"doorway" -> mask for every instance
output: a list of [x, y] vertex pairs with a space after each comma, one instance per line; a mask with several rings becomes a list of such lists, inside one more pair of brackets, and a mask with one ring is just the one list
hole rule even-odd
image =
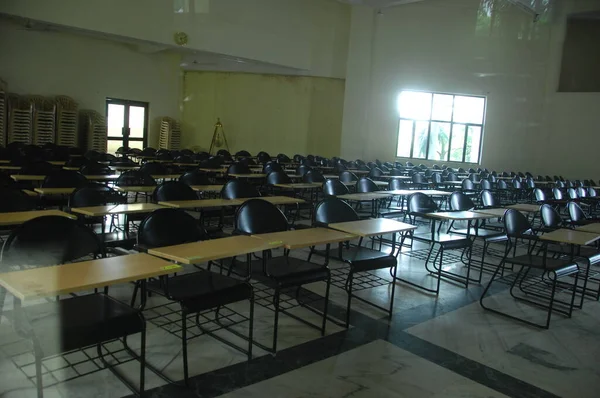
[[147, 145], [148, 119], [148, 110], [149, 104], [145, 102], [127, 100], [111, 98], [106, 98], [106, 113], [108, 130], [107, 133], [107, 152], [114, 154], [120, 146], [126, 149], [138, 148], [142, 151]]

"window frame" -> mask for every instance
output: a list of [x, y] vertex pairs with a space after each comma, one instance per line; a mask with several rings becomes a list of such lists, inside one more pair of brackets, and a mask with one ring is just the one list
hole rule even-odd
[[[429, 119], [415, 119], [398, 116], [398, 123], [396, 131], [396, 150], [395, 158], [410, 159], [438, 162], [448, 162], [480, 165], [483, 145], [484, 130], [487, 108], [487, 97], [482, 95], [463, 94], [442, 92], [417, 90], [401, 90], [398, 99], [402, 92], [410, 92], [431, 94]], [[454, 121], [455, 111], [455, 103], [456, 97], [463, 97], [482, 98], [484, 101], [482, 123], [459, 123]], [[443, 123], [450, 124], [450, 132], [448, 140], [448, 153], [446, 159], [441, 160], [429, 159], [429, 154], [432, 123]], [[452, 96], [452, 112], [450, 121], [434, 119], [432, 119], [434, 94]], [[414, 146], [417, 122], [428, 122], [427, 139], [425, 154], [424, 158], [414, 157]], [[478, 127], [481, 128], [477, 162], [467, 162], [466, 158], [469, 127]], [[400, 126], [403, 120], [412, 122], [412, 133], [411, 135], [409, 157], [398, 156], [398, 147], [400, 139]], [[460, 125], [464, 125], [464, 138], [462, 152], [462, 156], [460, 161], [450, 160], [451, 148], [455, 124]]]

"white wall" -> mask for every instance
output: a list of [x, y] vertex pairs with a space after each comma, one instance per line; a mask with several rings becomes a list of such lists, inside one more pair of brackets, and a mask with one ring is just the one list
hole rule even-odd
[[111, 97], [149, 102], [149, 119], [150, 123], [149, 144], [156, 145], [158, 140], [158, 117], [167, 116], [179, 119], [180, 83], [179, 58], [178, 54], [160, 53], [148, 54], [138, 52], [133, 46], [64, 33], [29, 31], [18, 25], [0, 19], [0, 77], [8, 83], [9, 91], [20, 94], [65, 95], [73, 97], [79, 104], [81, 109], [93, 109], [105, 115], [105, 97]]
[[[206, 12], [174, 13], [174, 0], [1, 0], [0, 12], [72, 27], [153, 42], [169, 46], [174, 45], [173, 34], [179, 31], [186, 32], [189, 37], [188, 48], [246, 58], [306, 70], [305, 75], [340, 78], [345, 74], [350, 11], [350, 6], [329, 0], [200, 0], [198, 4], [207, 4]], [[195, 0], [189, 0], [193, 5]]]
[[[599, 109], [597, 94], [556, 94], [556, 83], [562, 43], [561, 24], [565, 9], [558, 9], [559, 16], [548, 16], [534, 24], [530, 15], [502, 0], [495, 1], [503, 4], [495, 19], [493, 28], [477, 28], [481, 0], [428, 0], [423, 2], [387, 9], [379, 17], [373, 9], [353, 7], [350, 38], [342, 142], [342, 157], [391, 159], [395, 157], [398, 123], [396, 100], [400, 90], [409, 89], [478, 95], [486, 95], [488, 102], [481, 164], [492, 169], [517, 169], [546, 174], [560, 173], [574, 177], [588, 174], [592, 160], [580, 160], [573, 149], [564, 152], [565, 142], [571, 141], [570, 148], [599, 140], [593, 136], [597, 129], [593, 109]], [[579, 5], [600, 4], [597, 0], [568, 0]], [[559, 159], [548, 160], [548, 150]]]

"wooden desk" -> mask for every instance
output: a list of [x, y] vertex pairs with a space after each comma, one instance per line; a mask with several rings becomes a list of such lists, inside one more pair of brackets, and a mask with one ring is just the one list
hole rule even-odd
[[116, 174], [111, 174], [113, 175], [85, 175], [86, 179], [90, 180], [105, 181], [117, 180], [118, 179], [120, 175]]
[[0, 160], [0, 164], [9, 164], [10, 162], [10, 160], [4, 159], [2, 160]]
[[500, 218], [504, 217], [504, 215], [507, 210], [506, 208], [493, 208], [489, 209], [480, 209], [473, 211], [476, 213], [481, 213], [486, 214], [493, 215]]
[[225, 238], [189, 243], [185, 244], [152, 249], [148, 250], [149, 254], [174, 261], [184, 264], [193, 264], [232, 257], [240, 255], [278, 248], [283, 246], [282, 241], [267, 241], [249, 236], [234, 236]]
[[540, 236], [540, 240], [550, 241], [564, 243], [581, 246], [588, 245], [595, 242], [600, 239], [600, 234], [580, 231], [568, 229], [559, 229], [554, 231], [544, 234]]
[[64, 171], [65, 170], [74, 171], [78, 171], [82, 168], [80, 167], [71, 167], [63, 166]]
[[222, 189], [224, 185], [192, 185], [194, 186], [190, 186], [194, 191], [205, 192], [220, 192]]
[[49, 297], [94, 289], [112, 285], [156, 277], [176, 272], [179, 267], [161, 259], [142, 253], [128, 255], [87, 261], [0, 274], [0, 284], [16, 297], [22, 300]]
[[381, 199], [394, 196], [393, 194], [382, 191], [375, 192], [363, 193], [358, 193], [339, 195], [335, 197], [342, 199], [354, 201], [369, 201]]
[[182, 176], [180, 175], [182, 174], [168, 174], [164, 175], [152, 175], [152, 178], [157, 179], [177, 179]]
[[391, 179], [409, 180], [412, 180], [412, 177], [408, 176], [399, 176], [393, 175], [395, 176], [389, 175], [383, 175], [376, 178]]
[[517, 204], [513, 205], [507, 206], [507, 209], [514, 209], [522, 212], [531, 213], [539, 212], [540, 210], [540, 205], [526, 204]]
[[349, 169], [347, 170], [357, 175], [367, 175], [371, 172], [366, 170]]
[[21, 170], [22, 167], [20, 166], [16, 166], [0, 165], [0, 170], [17, 170], [15, 171]]
[[66, 161], [48, 161], [48, 163], [49, 163], [56, 166], [64, 166], [66, 163]]
[[203, 171], [207, 173], [225, 173], [227, 170], [227, 168], [212, 168], [214, 169], [208, 168], [200, 168], [197, 170], [202, 171]]
[[18, 181], [42, 181], [47, 177], [44, 175], [22, 175], [16, 174], [18, 175], [12, 175], [10, 176], [13, 180]]
[[149, 193], [154, 191], [156, 187], [157, 186], [118, 186], [117, 185], [116, 190], [123, 192], [130, 192], [145, 193]]
[[322, 176], [326, 179], [339, 179], [339, 175], [336, 175], [326, 174]]
[[454, 212], [445, 212], [427, 213], [426, 216], [430, 218], [445, 220], [458, 221], [467, 221], [484, 219], [488, 219], [496, 217], [495, 215], [485, 213], [470, 211], [458, 211]]
[[109, 166], [110, 170], [123, 171], [136, 170], [140, 168], [141, 167], [136, 165], [132, 165], [130, 166]]
[[34, 191], [40, 194], [45, 195], [69, 195], [74, 192], [76, 188], [71, 187], [73, 188], [34, 188]]
[[294, 197], [282, 196], [262, 196], [264, 197], [253, 198], [241, 199], [237, 199], [243, 202], [245, 202], [251, 199], [258, 199], [263, 200], [275, 205], [279, 205], [298, 204], [307, 202], [303, 199]]
[[125, 214], [148, 213], [158, 209], [164, 208], [164, 206], [151, 203], [135, 203], [131, 204], [113, 205], [72, 208], [71, 207], [71, 212], [93, 217], [117, 214]]
[[576, 230], [586, 232], [596, 233], [600, 234], [600, 223], [594, 223], [590, 224], [577, 227]]
[[265, 174], [259, 173], [256, 173], [252, 174], [228, 174], [228, 176], [236, 178], [249, 178], [253, 179], [266, 178], [267, 175]]
[[318, 188], [322, 186], [322, 184], [320, 183], [292, 183], [288, 184], [273, 184], [273, 186], [281, 188], [288, 189], [306, 190]]
[[231, 200], [218, 198], [219, 199], [201, 199], [195, 200], [173, 201], [169, 201], [159, 202], [159, 205], [170, 207], [179, 208], [214, 208], [230, 206], [237, 206], [242, 204], [244, 200], [236, 199]]
[[451, 192], [436, 190], [389, 190], [387, 191], [379, 191], [374, 193], [379, 194], [386, 194], [402, 196], [407, 196], [411, 195], [415, 193], [422, 193], [431, 196], [449, 196], [453, 193]]
[[30, 190], [24, 189], [23, 188], [22, 192], [29, 196], [34, 197], [38, 197], [38, 194], [35, 192]]
[[4, 213], [0, 213], [0, 226], [13, 225], [19, 225], [24, 223], [35, 218], [45, 216], [61, 216], [73, 219], [77, 218], [70, 214], [57, 210], [33, 210], [35, 211], [14, 212]]
[[417, 229], [417, 226], [396, 221], [384, 218], [378, 218], [374, 219], [371, 219], [347, 222], [329, 224], [328, 227], [334, 229], [363, 237], [375, 236], [399, 232], [411, 231]]
[[297, 249], [315, 246], [318, 245], [342, 242], [354, 239], [357, 236], [347, 233], [325, 228], [312, 228], [308, 229], [305, 229], [257, 235], [252, 236], [269, 242], [281, 242], [286, 249]]

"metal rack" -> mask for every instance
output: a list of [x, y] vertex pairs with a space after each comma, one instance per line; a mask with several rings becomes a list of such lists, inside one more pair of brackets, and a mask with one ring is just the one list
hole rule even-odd
[[106, 118], [93, 110], [82, 110], [80, 113], [80, 119], [79, 121], [81, 141], [85, 146], [87, 150], [93, 150], [104, 153], [107, 149], [107, 125]]
[[21, 142], [27, 144], [33, 144], [33, 107], [31, 102], [26, 98], [13, 93], [8, 94], [8, 127], [7, 142]]
[[71, 147], [78, 147], [79, 141], [77, 123], [78, 125], [78, 104], [71, 98], [67, 96], [55, 96], [56, 110], [56, 144]]
[[28, 99], [32, 105], [33, 113], [33, 144], [38, 145], [43, 145], [47, 143], [55, 143], [56, 117], [56, 105], [53, 100], [40, 96], [30, 96]]
[[161, 124], [159, 142], [159, 149], [169, 149], [176, 150], [180, 149], [181, 145], [181, 134], [180, 123], [173, 119], [168, 117], [163, 117], [161, 120]]

